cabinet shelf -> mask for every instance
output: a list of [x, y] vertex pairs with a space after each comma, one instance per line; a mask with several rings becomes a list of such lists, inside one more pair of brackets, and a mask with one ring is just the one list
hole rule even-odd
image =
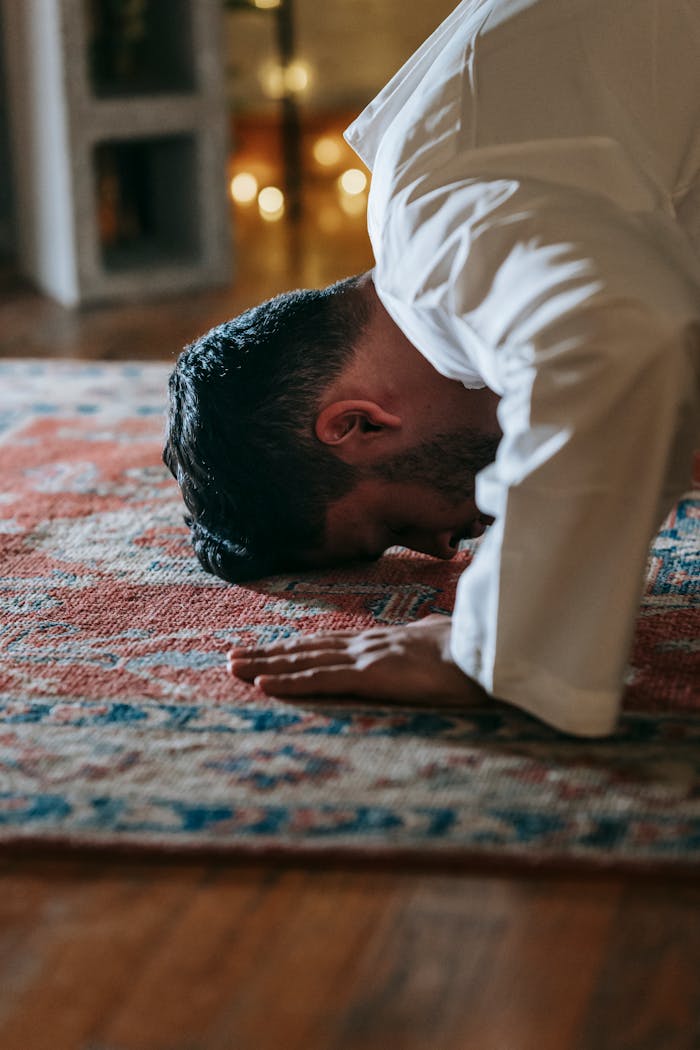
[[163, 262], [196, 262], [200, 255], [196, 147], [196, 140], [191, 134], [131, 140], [116, 140], [99, 143], [94, 150], [99, 238], [101, 262], [106, 272], [149, 269]]
[[95, 98], [102, 99], [194, 91], [196, 82], [194, 62], [191, 6], [188, 0], [132, 0], [128, 4], [121, 0], [83, 0], [90, 90]]

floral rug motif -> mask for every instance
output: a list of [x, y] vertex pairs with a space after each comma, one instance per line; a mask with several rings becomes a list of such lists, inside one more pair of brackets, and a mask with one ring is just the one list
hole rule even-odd
[[359, 701], [286, 703], [269, 700], [226, 674], [226, 651], [232, 643], [262, 642], [323, 628], [403, 622], [451, 609], [457, 579], [472, 555], [464, 550], [453, 563], [439, 562], [395, 548], [374, 566], [274, 578], [234, 588], [202, 572], [191, 554], [176, 486], [160, 463], [167, 366], [0, 361], [0, 843], [144, 849], [289, 852], [303, 855], [377, 856], [678, 869], [700, 864], [700, 492], [691, 493], [676, 506], [652, 546], [619, 730], [609, 739], [583, 741], [565, 737], [502, 705], [462, 711], [373, 705]]

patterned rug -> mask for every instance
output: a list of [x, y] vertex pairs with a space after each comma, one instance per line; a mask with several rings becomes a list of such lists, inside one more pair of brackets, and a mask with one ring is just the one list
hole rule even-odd
[[614, 738], [597, 741], [571, 740], [503, 706], [457, 712], [426, 707], [385, 707], [355, 701], [293, 704], [267, 700], [226, 673], [226, 651], [231, 643], [263, 642], [314, 629], [401, 622], [451, 608], [457, 578], [471, 556], [468, 550], [448, 564], [396, 549], [371, 568], [272, 578], [236, 588], [203, 574], [191, 555], [176, 487], [160, 463], [166, 366], [0, 362], [0, 548], [0, 843], [163, 850], [277, 851], [303, 855], [449, 859], [675, 869], [700, 863], [700, 492], [681, 501], [653, 544], [620, 727]]

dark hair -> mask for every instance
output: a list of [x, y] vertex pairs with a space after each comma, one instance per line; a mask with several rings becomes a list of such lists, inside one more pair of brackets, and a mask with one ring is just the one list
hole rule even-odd
[[325, 289], [286, 292], [213, 329], [184, 349], [169, 380], [170, 406], [164, 460], [180, 485], [195, 552], [204, 569], [232, 582], [265, 575], [299, 564], [302, 553], [319, 547], [323, 541], [326, 507], [354, 487], [357, 473], [317, 440], [313, 426], [321, 393], [346, 367], [371, 309], [357, 286], [359, 278], [349, 278]]

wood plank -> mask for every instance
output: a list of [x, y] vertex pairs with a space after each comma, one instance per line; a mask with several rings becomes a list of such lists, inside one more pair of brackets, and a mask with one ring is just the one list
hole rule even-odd
[[341, 1050], [504, 1050], [620, 1050], [694, 1050], [700, 1014], [700, 887], [680, 882], [672, 894], [664, 885], [627, 879], [453, 874], [271, 864], [120, 863], [103, 860], [43, 861], [22, 860], [0, 871], [0, 1044], [3, 1050]]
[[588, 1007], [586, 1023], [581, 1040], [582, 1050], [617, 1050], [628, 1047], [638, 1050], [696, 1050], [700, 1045], [700, 897], [698, 885], [680, 884], [648, 885], [630, 880], [626, 884], [618, 905], [614, 923], [610, 931]]
[[[40, 862], [21, 873], [0, 878], [0, 894], [5, 902], [15, 902], [15, 949], [11, 958], [4, 956], [0, 977], [0, 1045], [5, 1050], [73, 1050], [82, 1045], [138, 974], [145, 960], [164, 937], [191, 894], [197, 870], [159, 870], [157, 878], [139, 871], [112, 870], [108, 865], [96, 870], [77, 866], [43, 869]], [[31, 912], [26, 906], [31, 901], [37, 908]]]

